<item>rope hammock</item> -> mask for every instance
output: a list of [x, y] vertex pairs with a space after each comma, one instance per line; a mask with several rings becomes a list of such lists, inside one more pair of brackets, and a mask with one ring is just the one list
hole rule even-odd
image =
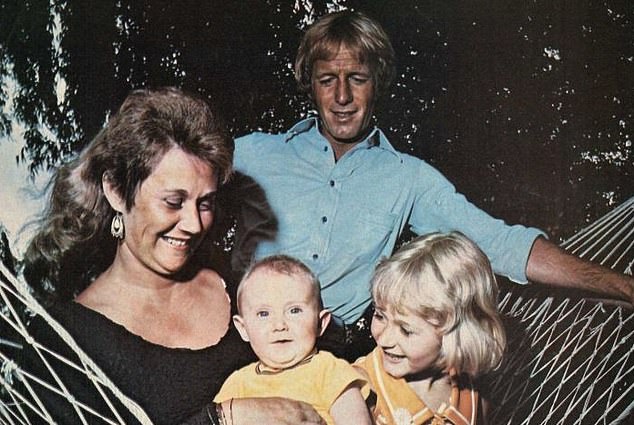
[[[87, 424], [99, 423], [108, 424], [126, 424], [116, 406], [121, 404], [142, 424], [151, 424], [150, 420], [140, 407], [122, 393], [81, 349], [66, 330], [50, 316], [29, 292], [27, 285], [16, 277], [0, 262], [0, 295], [2, 301], [0, 318], [4, 321], [5, 326], [0, 329], [9, 329], [19, 336], [17, 340], [30, 345], [36, 352], [55, 384], [22, 368], [20, 362], [23, 345], [7, 339], [0, 339], [0, 411], [0, 423], [15, 424], [30, 424], [33, 417], [40, 423], [55, 423], [48, 409], [52, 406], [46, 406], [37, 393], [43, 389], [57, 393], [73, 406], [76, 413], [76, 423]], [[80, 402], [68, 391], [58, 372], [63, 367], [73, 368], [84, 374], [87, 382], [93, 385], [110, 409], [111, 416], [107, 416]], [[60, 337], [78, 356], [79, 362], [73, 362], [42, 345], [30, 335], [24, 321], [24, 312], [41, 316]]]
[[[604, 302], [563, 296], [551, 297], [552, 289], [544, 290], [534, 285], [523, 288], [511, 284], [504, 286], [500, 307], [505, 319], [508, 336], [508, 351], [501, 367], [485, 385], [492, 389], [490, 397], [493, 403], [490, 419], [491, 424], [632, 424], [634, 405], [634, 315], [632, 310], [608, 301]], [[631, 275], [634, 261], [634, 197], [580, 232], [563, 244], [563, 248], [576, 255]]]
[[[485, 387], [491, 388], [489, 397], [492, 401], [490, 424], [607, 424], [632, 423], [634, 404], [634, 325], [633, 311], [614, 303], [550, 296], [534, 286], [521, 287], [502, 284], [504, 291], [499, 305], [506, 321], [509, 340], [509, 348], [503, 365], [486, 380]], [[74, 341], [72, 337], [37, 303], [22, 280], [14, 275], [0, 262], [0, 376], [0, 424], [30, 424], [29, 418], [36, 418], [43, 423], [54, 423], [47, 407], [38, 395], [43, 389], [57, 393], [72, 405], [77, 416], [76, 423], [124, 424], [121, 408], [142, 424], [152, 423], [141, 408], [119, 391]], [[564, 248], [579, 256], [631, 274], [634, 261], [634, 197], [563, 244]], [[85, 375], [86, 382], [97, 389], [110, 409], [108, 416], [78, 401], [69, 392], [57, 373], [60, 368], [74, 368]], [[77, 355], [77, 362], [62, 357], [32, 338], [24, 323], [28, 315], [40, 315]], [[35, 350], [50, 375], [46, 380], [23, 369], [20, 361], [23, 344], [28, 344]]]

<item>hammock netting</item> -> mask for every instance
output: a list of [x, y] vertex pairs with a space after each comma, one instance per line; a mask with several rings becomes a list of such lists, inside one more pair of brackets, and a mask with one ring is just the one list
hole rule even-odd
[[[508, 350], [502, 366], [485, 380], [484, 386], [490, 389], [487, 395], [492, 402], [489, 423], [494, 424], [634, 424], [634, 330], [633, 311], [619, 303], [583, 298], [579, 294], [557, 293], [531, 285], [524, 287], [501, 282], [503, 291], [500, 303], [508, 334]], [[74, 423], [124, 424], [123, 417], [135, 417], [142, 424], [151, 422], [139, 406], [120, 392], [73, 340], [71, 336], [37, 303], [22, 280], [0, 263], [0, 411], [0, 424], [30, 424], [34, 419], [42, 423], [53, 423], [48, 405], [37, 395], [48, 390], [59, 395], [74, 408], [77, 418]], [[563, 247], [574, 254], [631, 275], [634, 261], [634, 197], [564, 243]], [[108, 415], [76, 400], [60, 377], [63, 368], [72, 368], [84, 374], [87, 384], [99, 391], [109, 409]], [[77, 355], [75, 359], [64, 358], [41, 344], [29, 335], [25, 322], [34, 315], [40, 315]], [[26, 345], [35, 351], [45, 368], [47, 377], [39, 376], [26, 369], [20, 360]]]
[[[34, 423], [55, 424], [49, 409], [56, 407], [47, 405], [46, 401], [51, 399], [39, 397], [44, 392], [49, 391], [60, 396], [54, 403], [68, 403], [74, 410], [76, 417], [72, 424], [125, 424], [121, 411], [124, 408], [128, 416], [136, 417], [141, 424], [151, 424], [149, 418], [137, 404], [122, 393], [81, 349], [63, 327], [52, 318], [30, 293], [29, 289], [24, 282], [13, 275], [4, 265], [0, 262], [0, 295], [2, 299], [0, 328], [1, 332], [0, 341], [0, 424], [29, 424]], [[25, 322], [36, 315], [41, 316], [55, 333], [61, 338], [76, 355], [75, 360], [68, 359], [43, 345], [30, 335]], [[67, 375], [68, 368], [85, 375], [85, 385], [93, 387], [100, 395], [109, 409], [109, 414], [104, 414], [103, 410], [98, 411], [92, 406], [84, 404], [72, 395], [61, 377]], [[34, 373], [32, 368], [24, 367], [24, 353], [27, 345], [41, 362], [36, 369], [46, 371], [41, 374]]]
[[[562, 291], [554, 297], [552, 288], [546, 290], [535, 285], [524, 287], [500, 282], [504, 292], [499, 305], [505, 321], [508, 339], [508, 350], [501, 368], [491, 376], [485, 385], [491, 388], [492, 410], [490, 424], [632, 424], [634, 403], [634, 315], [632, 309], [613, 302], [592, 300]], [[561, 246], [578, 256], [631, 275], [634, 261], [634, 197], [605, 216], [579, 232]]]

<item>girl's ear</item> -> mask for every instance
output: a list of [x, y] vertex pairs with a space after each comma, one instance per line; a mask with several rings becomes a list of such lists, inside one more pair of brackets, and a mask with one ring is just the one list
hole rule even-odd
[[115, 211], [120, 212], [125, 211], [125, 203], [115, 189], [107, 173], [102, 174], [102, 187], [104, 194], [110, 205]]
[[241, 337], [245, 342], [249, 342], [249, 337], [245, 327], [244, 322], [241, 316], [239, 315], [234, 315], [233, 318], [233, 322]]
[[329, 324], [331, 319], [331, 313], [328, 309], [323, 309], [319, 314], [319, 336], [322, 336]]

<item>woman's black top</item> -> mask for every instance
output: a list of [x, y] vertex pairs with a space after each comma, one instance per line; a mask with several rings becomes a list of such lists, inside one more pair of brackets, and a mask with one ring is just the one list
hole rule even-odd
[[[164, 347], [147, 341], [104, 316], [77, 303], [71, 302], [52, 308], [51, 313], [68, 331], [82, 349], [86, 352], [121, 391], [140, 405], [155, 424], [178, 424], [198, 414], [206, 417], [205, 410], [227, 376], [233, 371], [253, 360], [253, 355], [248, 345], [242, 341], [232, 326], [227, 333], [216, 345], [197, 350]], [[51, 357], [51, 362], [74, 397], [109, 417], [114, 417], [93, 385], [85, 375]], [[76, 362], [78, 358], [45, 322], [38, 318], [30, 325], [30, 330], [36, 341]], [[36, 390], [58, 422], [64, 424], [80, 423], [76, 413], [70, 404], [48, 390]], [[33, 351], [25, 349], [24, 356], [25, 368], [34, 372], [48, 382], [55, 382]], [[106, 423], [89, 413], [87, 417], [89, 423]], [[123, 415], [126, 424], [138, 423], [128, 413]], [[128, 411], [117, 402], [118, 412]]]

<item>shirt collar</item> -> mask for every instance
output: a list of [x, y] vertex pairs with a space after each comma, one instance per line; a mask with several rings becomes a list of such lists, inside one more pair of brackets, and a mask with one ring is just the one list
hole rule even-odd
[[[359, 143], [359, 148], [365, 147], [368, 148], [377, 147], [392, 153], [400, 159], [401, 155], [391, 144], [383, 132], [377, 127], [375, 127], [363, 141]], [[319, 133], [318, 126], [318, 117], [310, 117], [296, 123], [287, 133], [285, 141], [289, 142], [297, 135], [311, 131], [311, 130]]]

